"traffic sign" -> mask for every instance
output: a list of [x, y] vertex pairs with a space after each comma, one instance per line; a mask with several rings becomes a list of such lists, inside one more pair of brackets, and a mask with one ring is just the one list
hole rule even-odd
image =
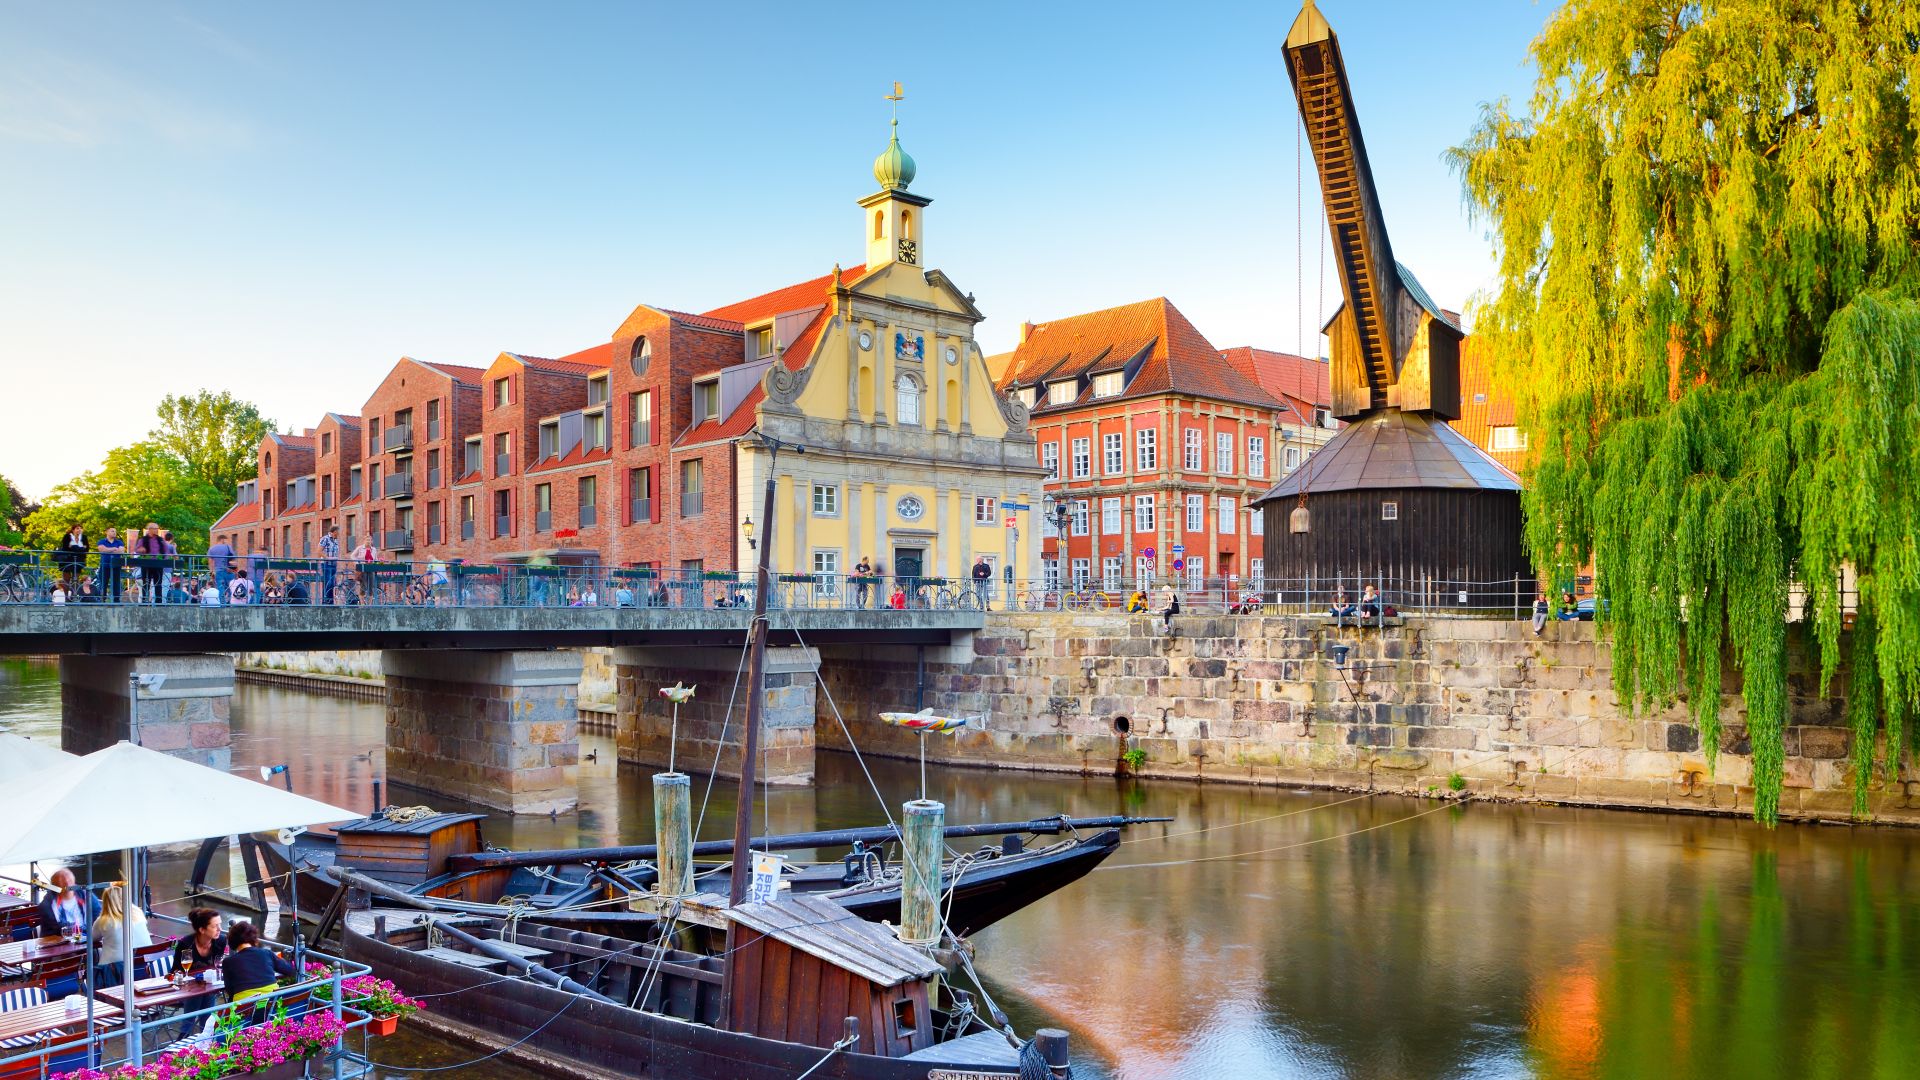
[[1005, 510], [1012, 511], [1026, 511], [1031, 508], [1028, 504], [1003, 501], [1002, 505]]
[[1172, 565], [1172, 569], [1175, 571], [1179, 571], [1184, 570], [1184, 559], [1178, 558], [1174, 558]]
[[1184, 556], [1185, 548], [1183, 544], [1176, 544], [1171, 546], [1171, 552], [1175, 557]]
[[1156, 550], [1152, 547], [1146, 547], [1139, 550], [1138, 554], [1142, 558], [1151, 559], [1156, 557]]
[[1013, 516], [1010, 515], [1004, 518], [1005, 527], [1009, 529], [1015, 528], [1018, 520]]

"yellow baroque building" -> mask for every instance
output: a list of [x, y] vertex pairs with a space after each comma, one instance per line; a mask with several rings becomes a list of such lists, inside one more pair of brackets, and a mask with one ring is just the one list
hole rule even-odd
[[[777, 519], [771, 560], [781, 573], [851, 574], [864, 557], [878, 574], [964, 580], [981, 558], [991, 565], [997, 595], [1008, 575], [1022, 583], [1038, 578], [1042, 479], [1025, 405], [997, 390], [973, 331], [984, 315], [941, 271], [922, 269], [929, 199], [909, 191], [915, 164], [899, 145], [897, 132], [873, 168], [882, 189], [860, 201], [868, 261], [862, 269], [835, 272], [826, 284], [823, 308], [793, 313], [791, 338], [761, 379], [753, 422], [763, 433], [806, 449], [775, 456]], [[736, 505], [760, 512], [769, 453], [748, 440], [739, 444]]]

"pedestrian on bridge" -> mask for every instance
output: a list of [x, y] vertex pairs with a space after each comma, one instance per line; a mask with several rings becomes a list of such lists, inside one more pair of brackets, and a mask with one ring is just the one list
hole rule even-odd
[[120, 598], [122, 580], [121, 576], [125, 555], [125, 546], [116, 527], [109, 526], [96, 547], [101, 557], [99, 567], [101, 591], [108, 602], [117, 602]]
[[142, 603], [159, 604], [164, 602], [163, 583], [163, 564], [167, 546], [157, 523], [149, 521], [142, 533], [134, 542], [134, 553], [142, 557], [140, 565], [140, 599]]
[[233, 564], [237, 553], [230, 542], [227, 534], [219, 534], [208, 550], [207, 556], [214, 579], [214, 586], [218, 596], [224, 597], [233, 575]]
[[340, 530], [338, 525], [332, 525], [320, 539], [320, 604], [332, 604], [337, 572], [337, 561], [340, 555], [339, 534]]

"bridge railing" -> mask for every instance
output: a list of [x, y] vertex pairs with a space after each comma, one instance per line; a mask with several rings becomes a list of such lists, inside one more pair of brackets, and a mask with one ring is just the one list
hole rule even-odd
[[[753, 600], [752, 572], [545, 563], [283, 558], [260, 554], [220, 558], [189, 554], [152, 556], [107, 552], [0, 551], [0, 604], [63, 605], [151, 605], [206, 608], [252, 605], [321, 605], [526, 608], [613, 607], [688, 609], [751, 607]], [[776, 573], [769, 584], [769, 605], [785, 610], [910, 609], [978, 610], [989, 594], [966, 579], [917, 576]]]
[[[1015, 583], [1006, 608], [1018, 611], [1068, 610], [1164, 613], [1171, 592], [1183, 614], [1242, 615], [1314, 615], [1344, 619], [1369, 617], [1375, 620], [1403, 615], [1457, 615], [1487, 618], [1524, 618], [1531, 614], [1539, 586], [1533, 579], [1518, 577], [1489, 581], [1459, 581], [1420, 576], [1381, 574], [1308, 579], [1226, 576], [1088, 576]], [[1568, 618], [1592, 619], [1593, 597], [1586, 595], [1564, 604]], [[1559, 606], [1551, 605], [1553, 617], [1559, 617]]]

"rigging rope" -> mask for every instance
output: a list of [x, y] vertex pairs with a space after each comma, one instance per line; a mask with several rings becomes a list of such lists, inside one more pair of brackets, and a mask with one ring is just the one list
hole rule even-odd
[[1460, 804], [1448, 800], [1430, 809], [1364, 828], [1317, 839], [1255, 850], [1188, 859], [1096, 867], [1093, 873], [1131, 869], [1169, 867], [1238, 859], [1311, 846], [1372, 832], [1446, 810]]

